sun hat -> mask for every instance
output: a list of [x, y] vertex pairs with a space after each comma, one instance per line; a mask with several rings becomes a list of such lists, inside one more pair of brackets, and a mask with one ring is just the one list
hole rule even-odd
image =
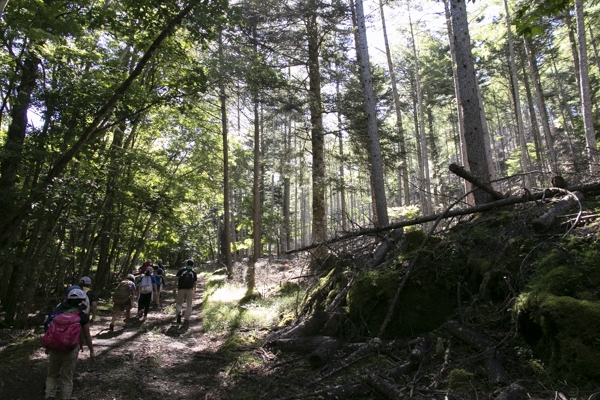
[[80, 283], [83, 283], [83, 285], [88, 286], [90, 286], [92, 283], [91, 277], [85, 276], [81, 278]]
[[86, 299], [86, 295], [84, 291], [80, 289], [73, 289], [72, 292], [71, 290], [67, 296], [67, 299]]
[[135, 281], [135, 278], [133, 274], [128, 274], [126, 278], [127, 279], [133, 282]]
[[152, 274], [154, 270], [153, 269], [152, 267], [148, 267], [146, 270], [146, 273]]

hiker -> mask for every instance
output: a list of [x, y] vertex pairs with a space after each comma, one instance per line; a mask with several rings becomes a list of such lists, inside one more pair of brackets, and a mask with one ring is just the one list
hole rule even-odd
[[138, 300], [138, 309], [137, 316], [139, 320], [143, 316], [144, 320], [146, 318], [149, 310], [150, 304], [152, 302], [153, 296], [157, 289], [156, 281], [153, 275], [153, 267], [148, 267], [140, 280], [137, 288]]
[[89, 328], [89, 316], [81, 310], [86, 307], [85, 300], [87, 296], [82, 289], [73, 289], [68, 294], [66, 307], [62, 313], [57, 315], [42, 339], [42, 343], [48, 350], [48, 372], [46, 381], [45, 400], [52, 400], [56, 399], [57, 383], [60, 378], [62, 388], [61, 399], [71, 399], [73, 387], [73, 376], [81, 343], [85, 342], [89, 348], [91, 360], [95, 361], [95, 356]]
[[89, 322], [92, 326], [95, 319], [96, 319], [97, 311], [97, 305], [98, 297], [95, 292], [91, 290], [92, 282], [91, 277], [85, 276], [80, 279], [79, 285], [86, 294], [89, 300], [89, 306], [88, 310], [84, 311], [91, 317]]
[[148, 267], [151, 267], [152, 264], [150, 259], [147, 260], [141, 265], [139, 269], [139, 273], [143, 275], [144, 275]]
[[156, 282], [157, 289], [156, 292], [156, 296], [154, 300], [155, 305], [158, 306], [160, 305], [160, 300], [162, 289], [164, 285], [165, 281], [164, 280], [164, 270], [159, 268], [155, 273], [154, 277]]
[[156, 269], [162, 269], [163, 272], [163, 274], [166, 269], [166, 266], [164, 266], [163, 261], [162, 259], [158, 259], [157, 262]]
[[192, 309], [192, 303], [196, 289], [197, 275], [193, 269], [194, 261], [190, 259], [191, 260], [187, 260], [186, 265], [179, 270], [176, 275], [178, 278], [177, 290], [175, 290], [176, 294], [176, 311], [177, 323], [181, 323], [181, 312], [184, 299], [186, 300], [186, 306], [184, 323], [188, 323], [191, 317]]
[[121, 312], [125, 310], [125, 324], [129, 323], [130, 315], [130, 311], [132, 307], [134, 298], [134, 294], [136, 291], [136, 287], [134, 283], [135, 278], [132, 274], [128, 274], [126, 279], [120, 282], [113, 295], [113, 314], [111, 322], [109, 326], [109, 331], [113, 331], [116, 319]]
[[[81, 289], [81, 287], [77, 285], [72, 285], [67, 288], [66, 293], [64, 297], [61, 301], [54, 309], [51, 314], [48, 315], [44, 323], [44, 331], [47, 331], [51, 322], [56, 316], [64, 311], [64, 309], [69, 308], [68, 303], [68, 299], [67, 297], [70, 292], [75, 289]], [[88, 299], [87, 295], [84, 301], [84, 306], [83, 311], [89, 315], [90, 306], [89, 301], [89, 297]]]

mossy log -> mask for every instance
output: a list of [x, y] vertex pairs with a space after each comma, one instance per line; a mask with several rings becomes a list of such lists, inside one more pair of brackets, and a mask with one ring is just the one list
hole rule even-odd
[[268, 346], [276, 348], [282, 351], [289, 351], [303, 353], [308, 353], [313, 351], [324, 343], [334, 340], [333, 338], [326, 336], [314, 336], [310, 337], [289, 338], [285, 339], [278, 339], [268, 342]]
[[585, 196], [580, 192], [577, 191], [572, 193], [577, 197], [569, 195], [555, 203], [553, 207], [533, 222], [533, 227], [536, 232], [543, 232], [549, 229], [559, 217], [566, 213], [576, 206]]
[[384, 378], [368, 370], [364, 376], [367, 383], [374, 387], [375, 389], [389, 398], [394, 400], [404, 398], [405, 394], [401, 392], [398, 388]]
[[483, 352], [483, 360], [484, 366], [488, 375], [488, 379], [491, 384], [504, 384], [508, 383], [508, 375], [500, 362], [495, 357], [495, 349], [496, 343], [492, 340], [474, 331], [455, 321], [450, 320], [446, 322], [445, 327], [452, 335], [476, 349]]
[[314, 368], [318, 368], [324, 366], [331, 358], [336, 351], [341, 347], [341, 343], [335, 339], [331, 338], [323, 342], [315, 349], [309, 354], [308, 359], [310, 366]]

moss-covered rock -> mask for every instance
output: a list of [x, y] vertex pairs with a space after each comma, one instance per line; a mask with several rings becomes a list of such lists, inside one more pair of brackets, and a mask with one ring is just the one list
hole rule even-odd
[[[413, 279], [408, 281], [401, 293], [393, 316], [383, 336], [387, 338], [407, 337], [434, 330], [442, 324], [448, 316], [452, 314], [456, 306], [456, 299], [454, 295], [440, 287], [430, 280]], [[376, 335], [385, 319], [391, 303], [402, 278], [397, 271], [389, 270], [376, 270], [364, 272], [356, 279], [349, 292], [347, 298], [349, 316], [356, 326], [362, 326], [364, 335]]]
[[546, 362], [552, 374], [568, 381], [579, 383], [600, 381], [600, 341], [597, 336], [600, 331], [600, 301], [581, 300], [568, 296], [558, 296], [547, 294], [531, 294], [522, 296], [519, 303], [522, 315], [528, 317], [519, 319], [521, 330], [530, 340], [534, 352]]

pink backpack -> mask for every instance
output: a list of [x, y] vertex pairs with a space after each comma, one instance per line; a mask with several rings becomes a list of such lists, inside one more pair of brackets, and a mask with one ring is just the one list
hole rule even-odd
[[42, 345], [49, 350], [62, 353], [68, 353], [75, 349], [80, 342], [81, 326], [81, 319], [79, 315], [81, 311], [76, 311], [72, 312], [64, 312], [56, 316], [53, 320], [48, 329], [42, 338]]

